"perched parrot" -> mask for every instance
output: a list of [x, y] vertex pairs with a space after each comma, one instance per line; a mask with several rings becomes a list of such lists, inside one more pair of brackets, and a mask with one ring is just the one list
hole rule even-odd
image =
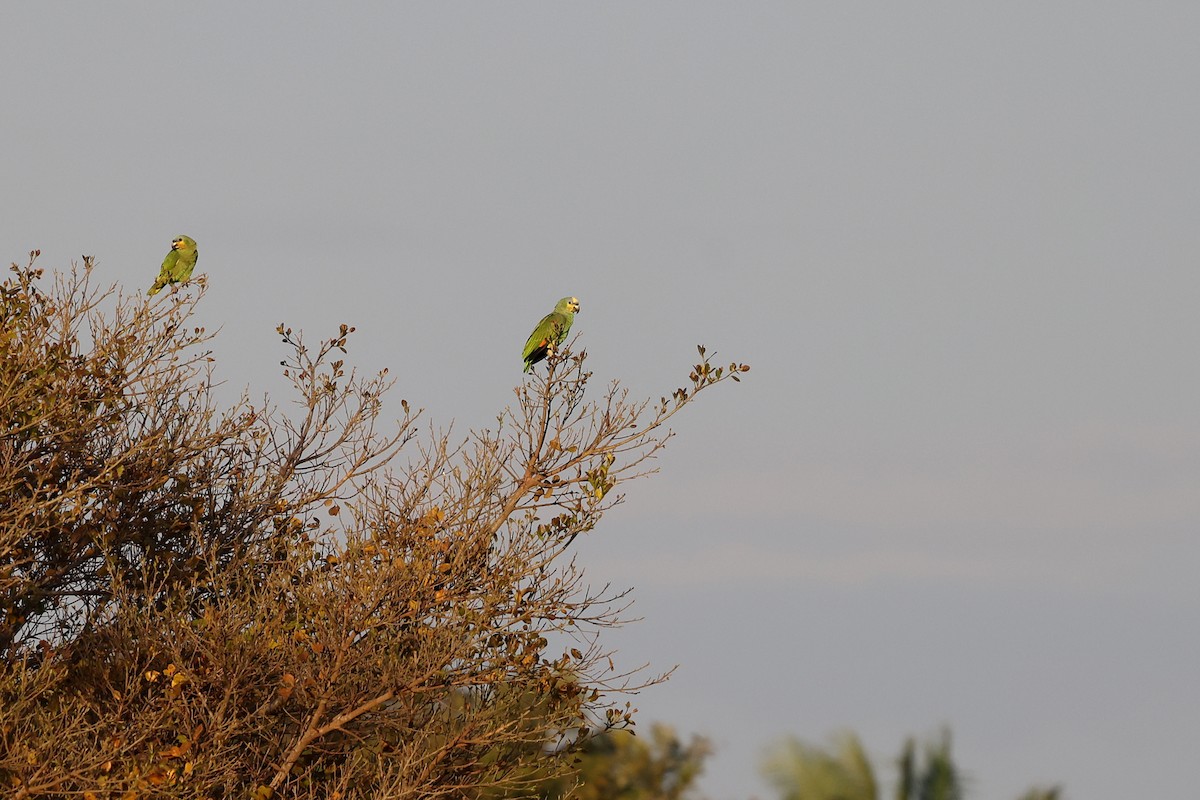
[[196, 241], [187, 236], [182, 235], [173, 239], [171, 250], [164, 259], [160, 272], [152, 287], [148, 291], [148, 295], [153, 296], [165, 286], [171, 284], [188, 281], [198, 260], [198, 253]]
[[529, 373], [534, 364], [553, 354], [555, 348], [565, 340], [574, 320], [574, 314], [580, 311], [580, 303], [576, 297], [563, 297], [556, 305], [553, 311], [540, 321], [524, 346], [523, 357], [525, 363], [524, 372]]

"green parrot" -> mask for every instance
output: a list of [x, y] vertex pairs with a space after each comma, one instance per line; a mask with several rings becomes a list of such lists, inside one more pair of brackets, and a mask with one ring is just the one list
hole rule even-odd
[[525, 344], [523, 358], [525, 363], [524, 372], [530, 372], [534, 364], [553, 354], [555, 348], [565, 340], [574, 320], [574, 314], [580, 311], [580, 303], [576, 297], [564, 297], [558, 301], [553, 311], [540, 321]]
[[182, 235], [175, 238], [172, 242], [172, 248], [163, 261], [160, 272], [155, 282], [148, 291], [148, 295], [153, 296], [166, 285], [182, 282], [187, 282], [190, 278], [198, 259], [197, 243], [190, 237]]

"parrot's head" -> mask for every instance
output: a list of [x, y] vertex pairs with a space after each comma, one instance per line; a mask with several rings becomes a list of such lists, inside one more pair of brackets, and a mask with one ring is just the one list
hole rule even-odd
[[564, 297], [556, 304], [555, 311], [562, 313], [578, 313], [581, 307], [578, 298], [574, 297]]
[[195, 250], [197, 246], [195, 240], [187, 236], [181, 235], [172, 240], [172, 250]]

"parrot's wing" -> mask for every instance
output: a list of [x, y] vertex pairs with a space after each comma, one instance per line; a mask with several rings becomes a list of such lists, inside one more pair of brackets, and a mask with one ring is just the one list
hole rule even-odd
[[534, 364], [545, 358], [550, 348], [562, 342], [570, 326], [570, 320], [564, 315], [556, 312], [552, 312], [541, 320], [527, 341], [523, 353], [523, 358], [526, 363], [526, 372]]
[[164, 259], [158, 276], [147, 294], [152, 296], [173, 279], [173, 272], [180, 256], [178, 251], [172, 249]]
[[197, 250], [193, 249], [186, 252], [178, 252], [179, 257], [175, 264], [172, 275], [173, 280], [179, 282], [185, 282], [189, 280], [196, 264], [198, 259], [198, 255]]

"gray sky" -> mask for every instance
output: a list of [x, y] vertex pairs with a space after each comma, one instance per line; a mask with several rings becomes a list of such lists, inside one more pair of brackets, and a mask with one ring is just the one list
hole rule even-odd
[[224, 330], [215, 347], [230, 386], [276, 391], [280, 320], [320, 338], [344, 321], [360, 329], [350, 357], [363, 369], [392, 368], [401, 395], [443, 424], [489, 425], [520, 379], [519, 348], [532, 325], [564, 293], [582, 298], [577, 328], [598, 378], [620, 377], [636, 393], [659, 397], [686, 376], [697, 342], [754, 366], [745, 383], [707, 397], [686, 416], [655, 480], [639, 484], [579, 550], [595, 579], [634, 585], [644, 622], [616, 638], [627, 661], [682, 666], [671, 683], [636, 698], [643, 717], [712, 736], [719, 750], [702, 785], [713, 798], [770, 796], [756, 776], [763, 747], [787, 732], [818, 741], [841, 727], [859, 731], [889, 784], [902, 737], [950, 725], [975, 800], [1012, 800], [1029, 784], [1063, 782], [1074, 800], [1190, 796], [1200, 732], [1200, 417], [1200, 276], [1200, 103], [1200, 5], [1178, 2], [608, 3], [600, 4], [344, 4], [338, 11], [280, 3], [132, 4], [10, 4], [0, 11], [0, 70], [4, 115], [0, 167], [0, 258], [12, 262], [41, 247], [43, 267], [62, 267], [82, 253], [98, 255], [101, 278], [143, 292], [176, 233], [196, 237], [211, 288], [199, 321]]

